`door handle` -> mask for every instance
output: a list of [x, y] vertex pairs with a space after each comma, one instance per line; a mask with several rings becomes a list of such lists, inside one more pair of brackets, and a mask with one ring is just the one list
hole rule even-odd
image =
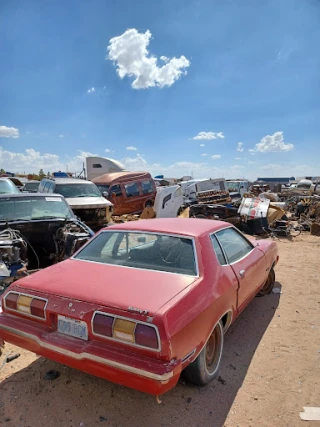
[[241, 276], [239, 277], [244, 277], [245, 273], [245, 270], [240, 270], [239, 275]]

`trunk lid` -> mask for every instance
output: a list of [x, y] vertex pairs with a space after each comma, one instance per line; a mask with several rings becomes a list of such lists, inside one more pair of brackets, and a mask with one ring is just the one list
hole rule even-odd
[[128, 311], [129, 307], [145, 311], [151, 316], [165, 304], [196, 280], [196, 277], [169, 273], [159, 271], [138, 269], [70, 259], [19, 280], [16, 285], [28, 290], [40, 292], [50, 295], [55, 295], [73, 300], [84, 301], [121, 310]]

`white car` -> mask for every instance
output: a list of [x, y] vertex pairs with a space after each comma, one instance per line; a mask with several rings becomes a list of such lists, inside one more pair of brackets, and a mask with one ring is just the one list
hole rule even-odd
[[98, 229], [106, 225], [112, 216], [113, 205], [110, 201], [104, 198], [95, 184], [89, 181], [83, 179], [67, 178], [45, 178], [40, 183], [38, 192], [43, 193], [57, 193], [63, 195], [75, 214], [92, 229]]

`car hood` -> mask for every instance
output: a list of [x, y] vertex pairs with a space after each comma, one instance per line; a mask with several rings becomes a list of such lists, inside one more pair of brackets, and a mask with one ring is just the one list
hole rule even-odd
[[76, 197], [72, 198], [66, 198], [67, 201], [71, 208], [85, 209], [96, 208], [102, 208], [114, 205], [110, 202], [110, 201], [102, 197]]
[[16, 282], [15, 285], [31, 291], [35, 291], [68, 298], [97, 304], [122, 310], [126, 310], [130, 307], [142, 310], [147, 310], [149, 314], [153, 314], [197, 279], [196, 277], [151, 270], [146, 270], [102, 264], [80, 260], [70, 259], [33, 274]]

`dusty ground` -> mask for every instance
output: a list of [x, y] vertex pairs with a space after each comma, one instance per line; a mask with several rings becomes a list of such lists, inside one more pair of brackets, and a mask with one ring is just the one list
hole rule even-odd
[[[263, 298], [256, 298], [227, 333], [219, 380], [203, 388], [189, 386], [183, 382], [163, 396], [161, 405], [157, 404], [155, 398], [102, 380], [62, 366], [7, 344], [4, 354], [20, 351], [21, 355], [19, 359], [5, 365], [0, 372], [0, 425], [8, 427], [78, 426], [153, 427], [185, 426], [236, 427], [320, 426], [320, 422], [300, 421], [299, 414], [303, 406], [320, 406], [320, 237], [305, 235], [296, 238], [291, 242], [284, 240], [279, 242], [280, 262], [276, 270], [277, 282], [276, 287], [282, 289], [282, 294], [272, 294]], [[44, 379], [45, 372], [56, 368], [61, 374], [59, 378], [51, 382]]]

